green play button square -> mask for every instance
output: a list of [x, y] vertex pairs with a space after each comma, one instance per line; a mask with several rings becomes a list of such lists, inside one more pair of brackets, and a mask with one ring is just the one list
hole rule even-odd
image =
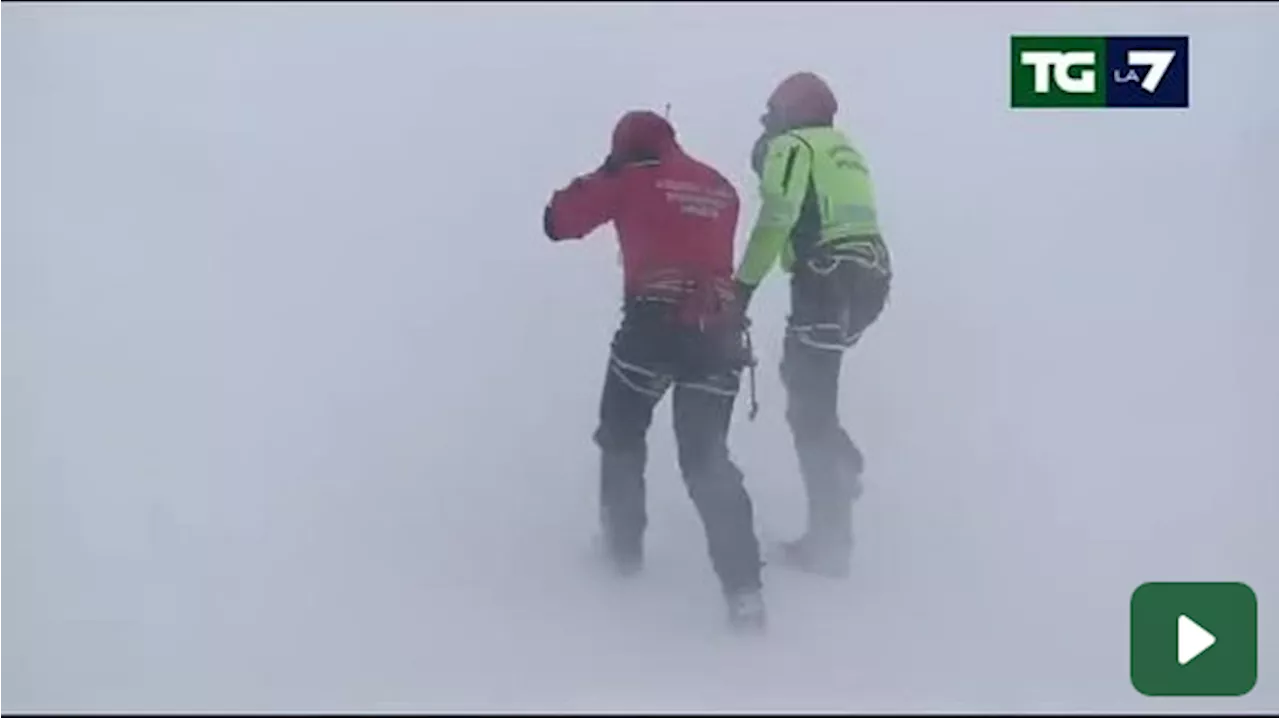
[[1151, 696], [1241, 696], [1253, 689], [1257, 676], [1257, 602], [1253, 591], [1244, 583], [1145, 583], [1133, 592], [1130, 607], [1130, 675], [1132, 684], [1139, 692]]

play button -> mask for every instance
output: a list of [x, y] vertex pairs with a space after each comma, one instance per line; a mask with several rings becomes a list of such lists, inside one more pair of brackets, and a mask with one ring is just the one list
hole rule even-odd
[[1185, 665], [1200, 655], [1217, 641], [1216, 637], [1187, 616], [1179, 615], [1177, 619], [1177, 655], [1179, 665]]
[[1138, 691], [1149, 696], [1241, 696], [1253, 689], [1257, 680], [1257, 600], [1249, 586], [1236, 582], [1148, 582], [1136, 589], [1130, 598], [1130, 680]]

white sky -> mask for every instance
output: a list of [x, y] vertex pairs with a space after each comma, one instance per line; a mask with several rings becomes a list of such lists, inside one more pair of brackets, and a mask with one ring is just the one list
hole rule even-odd
[[[4, 419], [5, 710], [461, 710], [1274, 711], [1277, 706], [1277, 153], [1277, 7], [1273, 4], [712, 5], [3, 4], [5, 126]], [[665, 406], [651, 434], [649, 573], [632, 587], [605, 583], [589, 571], [596, 457], [590, 437], [621, 278], [610, 230], [576, 245], [551, 245], [541, 236], [541, 209], [551, 191], [598, 164], [621, 112], [668, 103], [684, 147], [731, 177], [744, 195], [743, 235], [757, 207], [747, 158], [765, 97], [778, 80], [799, 68], [822, 72], [841, 98], [841, 122], [871, 160], [897, 275], [891, 306], [846, 363], [841, 408], [869, 458], [854, 580], [837, 586], [769, 570], [772, 635], [747, 645], [727, 637], [697, 518], [677, 475]], [[1259, 684], [1244, 699], [1155, 701], [1137, 694], [1128, 681], [1128, 599], [1134, 587], [1151, 580], [1245, 580], [1260, 598]], [[1010, 34], [1189, 34], [1192, 108], [1184, 111], [1012, 112], [1008, 107]], [[774, 273], [753, 303], [763, 412], [750, 424], [741, 406], [731, 438], [765, 530], [776, 537], [799, 528], [802, 500], [776, 372], [787, 285]]]

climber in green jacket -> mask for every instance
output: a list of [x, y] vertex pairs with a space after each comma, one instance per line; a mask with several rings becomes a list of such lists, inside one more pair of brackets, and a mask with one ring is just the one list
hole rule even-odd
[[790, 426], [807, 496], [807, 530], [799, 539], [781, 544], [775, 551], [774, 561], [822, 575], [846, 576], [853, 543], [850, 509], [861, 490], [863, 455], [840, 424], [838, 409], [838, 381], [843, 354], [879, 316], [887, 300], [892, 275], [888, 251], [880, 233], [872, 181], [864, 157], [833, 123], [838, 104], [826, 82], [811, 73], [797, 73], [784, 80], [768, 98], [766, 114], [760, 119], [765, 129], [752, 151], [752, 164], [760, 179], [761, 209], [735, 277], [742, 307], [777, 261], [791, 276], [791, 312], [788, 319], [780, 372], [787, 392], [787, 419]]

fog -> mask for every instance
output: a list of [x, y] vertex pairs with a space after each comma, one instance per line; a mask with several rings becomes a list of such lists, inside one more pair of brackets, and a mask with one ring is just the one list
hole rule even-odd
[[[3, 4], [4, 195], [3, 434], [4, 710], [429, 710], [1268, 711], [1277, 710], [1277, 363], [1277, 9], [1275, 5], [799, 5]], [[767, 567], [770, 635], [730, 636], [700, 526], [676, 469], [667, 401], [651, 429], [649, 566], [634, 582], [607, 581], [593, 564], [597, 451], [591, 441], [609, 339], [618, 321], [621, 273], [611, 228], [571, 245], [546, 242], [540, 213], [551, 192], [601, 162], [613, 123], [624, 111], [667, 104], [685, 149], [724, 171], [743, 195], [739, 253], [758, 205], [748, 155], [768, 91], [796, 69], [822, 72], [843, 102], [839, 121], [870, 159], [896, 275], [890, 306], [845, 363], [841, 412], [869, 458], [852, 579], [835, 583]], [[1246, 581], [1259, 597], [1259, 683], [1241, 699], [1150, 699], [1128, 683], [1129, 595], [1143, 581]], [[1191, 37], [1191, 110], [1010, 111], [1010, 34], [1187, 34]], [[788, 288], [775, 270], [752, 303], [762, 413], [751, 423], [740, 401], [730, 439], [767, 537], [801, 529], [803, 498], [777, 373]]]

